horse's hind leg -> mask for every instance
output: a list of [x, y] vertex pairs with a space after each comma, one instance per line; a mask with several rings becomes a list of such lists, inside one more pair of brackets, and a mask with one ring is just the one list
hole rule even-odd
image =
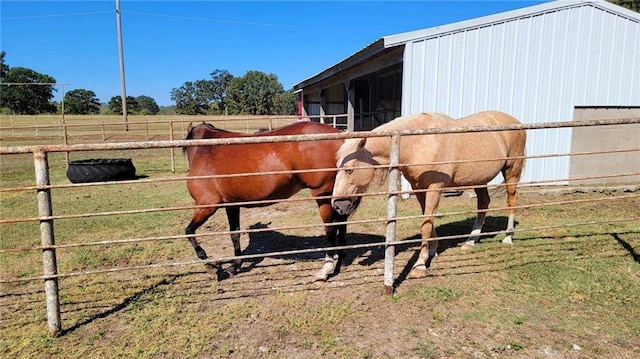
[[507, 244], [512, 244], [512, 240], [513, 234], [515, 230], [515, 210], [517, 202], [517, 182], [509, 182], [506, 184], [507, 194], [507, 203], [509, 215], [505, 238], [501, 242]]
[[477, 241], [479, 241], [481, 232], [485, 221], [487, 210], [489, 207], [490, 202], [490, 198], [487, 187], [482, 187], [474, 189], [477, 196], [477, 210], [478, 210], [471, 234], [467, 241], [463, 244], [462, 249], [465, 250], [472, 249]]
[[213, 215], [217, 209], [217, 207], [209, 207], [205, 208], [199, 208], [195, 209], [192, 219], [188, 226], [186, 227], [185, 232], [189, 241], [193, 247], [199, 259], [207, 259], [208, 257], [206, 253], [199, 244], [195, 237], [193, 236], [198, 228], [205, 223], [207, 219]]
[[524, 167], [524, 159], [516, 159], [511, 163], [502, 171], [505, 183], [507, 194], [507, 203], [509, 216], [506, 231], [506, 236], [501, 242], [507, 244], [512, 244], [512, 239], [515, 228], [515, 213], [517, 202], [517, 186], [520, 180], [521, 174]]

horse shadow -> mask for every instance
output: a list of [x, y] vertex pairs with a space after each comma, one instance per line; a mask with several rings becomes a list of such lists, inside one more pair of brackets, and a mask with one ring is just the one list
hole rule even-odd
[[[268, 230], [270, 223], [257, 222], [250, 226], [248, 230], [259, 230], [248, 233], [249, 240], [248, 244], [242, 251], [242, 255], [266, 254], [264, 257], [251, 258], [243, 260], [243, 265], [239, 273], [249, 272], [259, 265], [267, 258], [296, 261], [318, 261], [325, 257], [325, 251], [287, 254], [282, 252], [328, 247], [325, 235], [313, 236], [304, 236], [288, 235], [275, 230]], [[384, 247], [385, 237], [380, 235], [365, 233], [347, 232], [346, 237], [347, 245], [354, 245], [371, 244], [367, 247], [346, 249], [344, 256], [330, 277], [338, 275], [341, 269], [357, 262], [358, 265], [368, 267], [384, 260]], [[439, 237], [454, 236], [461, 236], [460, 238], [439, 240], [437, 250], [439, 255], [451, 248], [455, 248], [466, 240], [466, 236], [470, 233], [474, 223], [475, 217], [471, 217], [466, 219], [437, 226], [436, 231]], [[414, 250], [413, 255], [395, 281], [399, 284], [405, 280], [418, 256], [417, 247], [421, 244], [413, 242], [404, 244], [396, 244], [396, 256], [404, 251]], [[482, 232], [497, 232], [505, 229], [509, 218], [504, 217], [487, 217]], [[495, 238], [497, 234], [482, 234], [480, 241]], [[416, 232], [416, 235], [399, 240], [401, 241], [420, 239], [420, 234]], [[226, 276], [219, 276], [219, 280], [226, 279]], [[426, 263], [428, 268], [430, 263]]]
[[[444, 239], [439, 241], [438, 252], [439, 254], [450, 248], [456, 247], [464, 242], [468, 239], [466, 235], [470, 234], [475, 221], [475, 217], [469, 217], [469, 218], [462, 220], [441, 225], [436, 227], [436, 232], [439, 237], [456, 236], [460, 236], [460, 238], [452, 239]], [[496, 233], [490, 234], [486, 234], [493, 232], [504, 231], [507, 227], [508, 221], [508, 217], [504, 216], [492, 217], [487, 216], [481, 232], [480, 241], [494, 238], [498, 235]], [[519, 224], [516, 220], [515, 225]]]
[[[305, 250], [313, 248], [323, 248], [329, 245], [324, 235], [314, 236], [303, 236], [289, 235], [273, 230], [268, 230], [270, 223], [259, 222], [249, 226], [249, 230], [260, 230], [248, 233], [249, 243], [242, 251], [242, 255], [265, 254], [264, 257], [251, 258], [244, 260], [240, 272], [248, 272], [255, 268], [267, 258], [296, 261], [318, 261], [325, 257], [325, 251], [297, 253], [280, 253], [291, 251]], [[347, 245], [372, 244], [372, 247], [349, 249], [345, 250], [345, 255], [340, 262], [332, 276], [339, 274], [340, 268], [351, 265], [358, 258], [366, 257], [371, 259], [359, 264], [372, 265], [383, 257], [375, 249], [383, 246], [385, 238], [379, 235], [360, 233], [351, 233], [347, 232], [346, 237]]]
[[[475, 217], [469, 217], [469, 218], [436, 226], [436, 233], [438, 237], [458, 237], [451, 239], [442, 239], [438, 240], [437, 254], [440, 255], [450, 249], [458, 247], [467, 240], [475, 221]], [[491, 232], [504, 231], [508, 223], [508, 217], [504, 216], [488, 216], [485, 220], [479, 242], [494, 238], [499, 235]], [[409, 260], [407, 261], [405, 266], [394, 282], [394, 289], [407, 279], [408, 275], [413, 267], [419, 256], [419, 251], [415, 251]], [[420, 234], [415, 235], [404, 239], [406, 240], [416, 240], [421, 238]], [[426, 267], [429, 268], [433, 259], [432, 257], [426, 262]], [[413, 245], [407, 245], [407, 248], [419, 246], [418, 243]], [[518, 220], [514, 223], [517, 227]]]

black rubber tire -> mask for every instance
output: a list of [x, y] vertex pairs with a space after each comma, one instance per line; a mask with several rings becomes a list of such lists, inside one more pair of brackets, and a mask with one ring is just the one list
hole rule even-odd
[[82, 183], [93, 182], [112, 181], [132, 179], [136, 179], [136, 170], [131, 159], [123, 158], [117, 158], [113, 159], [89, 159], [73, 161], [68, 162], [67, 177], [72, 183]]

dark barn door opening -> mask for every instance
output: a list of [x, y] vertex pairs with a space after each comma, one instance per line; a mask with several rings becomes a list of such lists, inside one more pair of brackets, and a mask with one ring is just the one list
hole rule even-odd
[[354, 105], [355, 119], [354, 127], [356, 131], [367, 131], [386, 123], [401, 115], [402, 68], [401, 63], [384, 70], [359, 78], [354, 81], [355, 91], [355, 101]]

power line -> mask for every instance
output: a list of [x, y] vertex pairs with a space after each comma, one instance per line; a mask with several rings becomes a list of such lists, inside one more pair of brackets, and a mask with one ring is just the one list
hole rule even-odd
[[220, 23], [240, 25], [244, 25], [268, 27], [276, 27], [291, 28], [306, 29], [311, 28], [321, 30], [363, 30], [356, 28], [334, 27], [312, 27], [305, 25], [282, 24], [274, 23], [253, 22], [247, 21], [226, 20], [195, 17], [182, 16], [153, 13], [130, 11], [122, 11], [122, 13], [147, 16], [168, 18], [171, 19], [187, 20]]
[[28, 16], [18, 17], [14, 17], [2, 18], [2, 21], [15, 20], [39, 19], [42, 18], [63, 17], [72, 16], [81, 16], [99, 14], [110, 13], [114, 12], [110, 10], [108, 11], [107, 10], [103, 11], [88, 12], [76, 13], [55, 14], [41, 15]]
[[[285, 24], [234, 20], [212, 19], [208, 18], [170, 15], [165, 14], [129, 11], [122, 11], [121, 14], [127, 14], [167, 18], [172, 19], [198, 21], [228, 24], [253, 26], [291, 28], [304, 29], [312, 28], [319, 30], [348, 30], [352, 31], [357, 30], [363, 30], [358, 28], [338, 27], [323, 26], [319, 27], [304, 25]], [[2, 21], [36, 19], [62, 17], [81, 16], [112, 13], [111, 9], [102, 11], [57, 14], [37, 15], [32, 16], [12, 17], [2, 18]]]

